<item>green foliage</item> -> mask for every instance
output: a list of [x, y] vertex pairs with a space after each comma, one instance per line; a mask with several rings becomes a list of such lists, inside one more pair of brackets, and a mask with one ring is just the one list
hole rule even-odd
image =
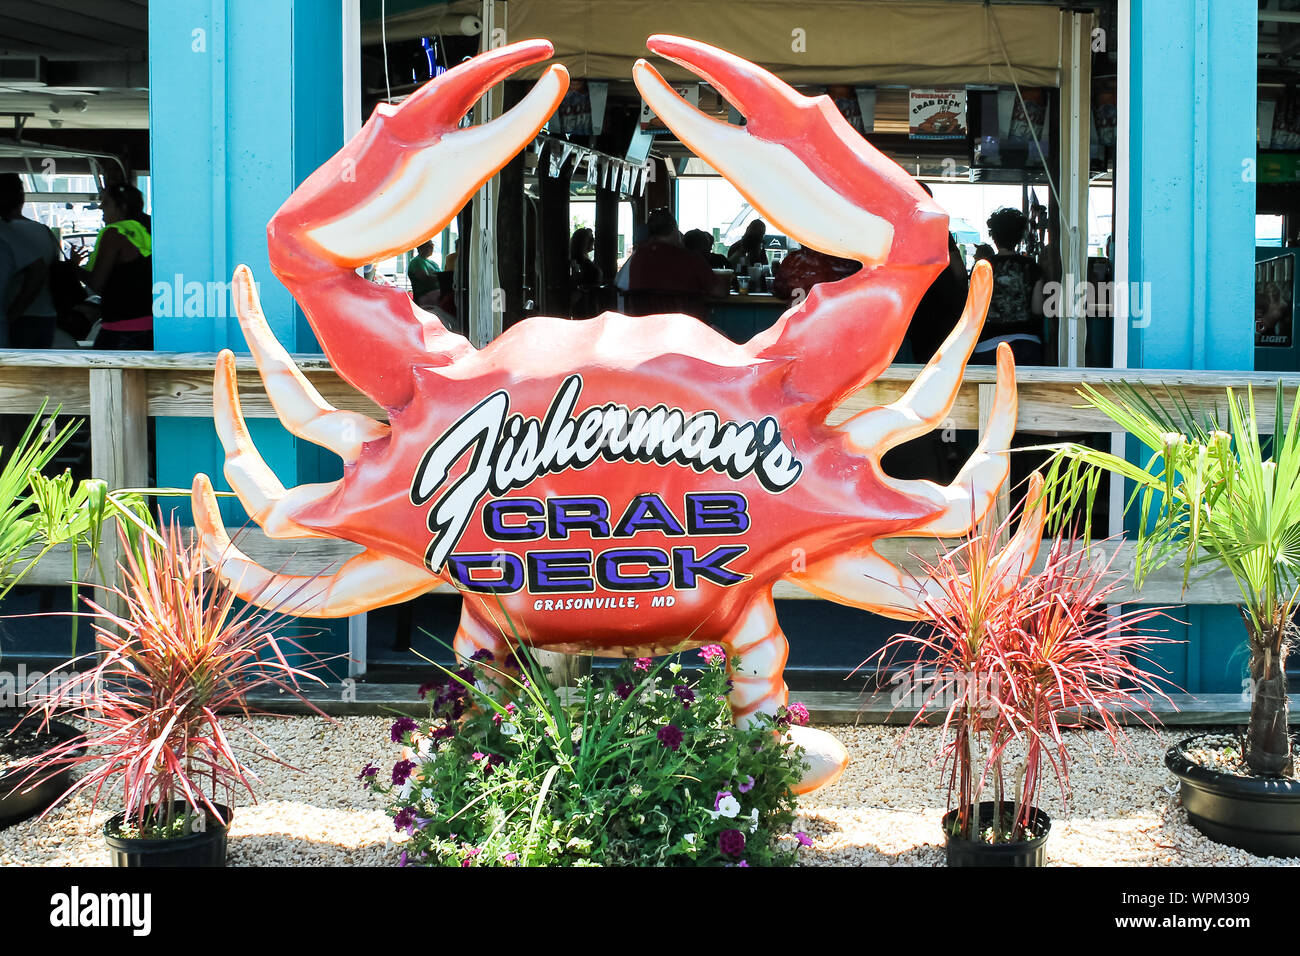
[[[73, 565], [73, 607], [77, 605], [80, 548], [88, 549], [94, 562], [98, 562], [98, 550], [107, 518], [120, 518], [130, 547], [139, 554], [141, 528], [152, 528], [144, 497], [135, 492], [111, 492], [101, 479], [85, 479], [77, 485], [68, 470], [52, 478], [42, 473], [80, 424], [74, 420], [55, 433], [50, 426], [59, 410], [55, 408], [47, 420], [44, 402], [8, 455], [0, 448], [0, 587], [0, 602], [53, 548], [69, 546]], [[77, 617], [72, 618], [72, 650], [76, 655]]]
[[1244, 610], [1256, 632], [1275, 627], [1295, 610], [1300, 579], [1300, 392], [1287, 424], [1280, 382], [1276, 394], [1274, 428], [1271, 440], [1263, 441], [1252, 389], [1244, 404], [1231, 388], [1226, 391], [1230, 430], [1224, 430], [1214, 414], [1196, 414], [1184, 401], [1168, 392], [1164, 402], [1147, 390], [1122, 383], [1108, 395], [1084, 385], [1084, 399], [1141, 442], [1149, 455], [1144, 466], [1076, 444], [1060, 448], [1046, 479], [1052, 510], [1059, 516], [1085, 497], [1091, 503], [1104, 469], [1135, 483], [1128, 507], [1136, 505], [1139, 520], [1136, 583], [1175, 558], [1184, 561], [1184, 587], [1200, 566], [1221, 567], [1230, 572], [1240, 591]]
[[781, 841], [794, 821], [795, 800], [791, 791], [803, 772], [802, 752], [777, 731], [790, 723], [786, 712], [747, 728], [733, 726], [721, 649], [717, 649], [697, 682], [686, 681], [678, 658], [655, 667], [647, 660], [624, 664], [613, 678], [585, 678], [562, 700], [535, 665], [526, 659], [502, 666], [474, 661], [428, 689], [430, 704], [428, 719], [400, 718], [391, 735], [403, 744], [403, 756], [390, 773], [368, 765], [360, 777], [367, 786], [389, 795], [396, 828], [409, 834], [403, 846], [403, 863], [437, 865], [771, 865], [793, 861], [793, 841]]

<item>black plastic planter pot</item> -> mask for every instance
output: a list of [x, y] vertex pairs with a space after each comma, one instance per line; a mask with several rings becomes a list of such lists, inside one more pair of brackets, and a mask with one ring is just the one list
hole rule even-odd
[[[30, 775], [31, 771], [11, 772], [0, 776], [0, 828], [4, 828], [29, 818], [45, 810], [68, 789], [72, 782], [72, 768], [66, 767], [47, 779], [40, 779], [34, 786], [20, 787], [20, 783]], [[54, 746], [59, 740], [70, 740], [80, 735], [79, 731], [70, 725], [56, 721], [51, 723], [45, 745]], [[18, 721], [14, 718], [0, 717], [0, 736], [8, 734]]]
[[[204, 830], [179, 837], [167, 839], [152, 839], [130, 838], [117, 835], [117, 830], [125, 818], [121, 812], [106, 822], [103, 832], [110, 856], [110, 866], [117, 867], [154, 868], [161, 867], [225, 867], [228, 825], [222, 825], [209, 815]], [[227, 807], [217, 804], [222, 816], [229, 823], [231, 814]]]
[[[1030, 808], [1030, 828], [1040, 834], [1032, 840], [1010, 843], [991, 844], [966, 840], [950, 834], [959, 814], [956, 809], [949, 811], [942, 820], [947, 852], [947, 865], [951, 867], [1040, 867], [1046, 864], [1045, 845], [1050, 832], [1051, 820], [1047, 814], [1036, 808]], [[988, 801], [980, 804], [980, 820], [993, 820], [995, 802]], [[1002, 806], [1009, 810], [1014, 806], [1003, 802]]]
[[1203, 737], [1220, 738], [1223, 734], [1207, 734], [1189, 738], [1170, 748], [1165, 757], [1166, 766], [1180, 781], [1181, 801], [1188, 814], [1189, 822], [1213, 841], [1243, 849], [1260, 856], [1300, 857], [1300, 781], [1279, 778], [1245, 777], [1219, 772], [1192, 762], [1184, 754], [1185, 749]]

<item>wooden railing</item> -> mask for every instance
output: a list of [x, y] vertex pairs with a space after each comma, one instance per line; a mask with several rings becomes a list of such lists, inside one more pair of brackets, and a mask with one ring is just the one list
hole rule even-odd
[[[65, 413], [88, 417], [92, 431], [92, 473], [117, 488], [144, 486], [147, 479], [147, 416], [211, 419], [214, 355], [210, 353], [126, 353], [83, 351], [0, 351], [0, 413], [33, 414], [47, 397]], [[1300, 374], [1183, 371], [1025, 368], [1018, 371], [1019, 432], [1048, 436], [1111, 432], [1114, 425], [1097, 411], [1082, 407], [1076, 391], [1082, 382], [1097, 384], [1119, 380], [1169, 386], [1195, 407], [1218, 407], [1225, 421], [1224, 386], [1253, 387], [1268, 392], [1258, 409], [1262, 424], [1271, 428], [1273, 414], [1272, 389], [1280, 378], [1286, 386], [1288, 407], [1300, 382]], [[360, 549], [346, 542], [323, 539], [274, 541], [254, 531], [241, 537], [240, 546], [256, 561], [294, 573], [312, 574], [338, 565]], [[1222, 575], [1202, 577], [1183, 592], [1181, 567], [1169, 567], [1147, 579], [1141, 592], [1130, 586], [1120, 594], [1124, 599], [1163, 604], [1233, 604], [1239, 600], [1233, 581]], [[995, 373], [993, 367], [969, 367], [946, 428], [980, 430], [993, 405]], [[297, 356], [295, 360], [326, 400], [339, 407], [383, 418], [383, 411], [339, 379], [322, 356]], [[894, 400], [915, 379], [919, 366], [894, 366], [850, 399], [830, 419], [832, 425], [865, 408]], [[275, 418], [250, 356], [238, 359], [240, 395], [246, 417]], [[901, 538], [879, 542], [881, 553], [905, 566], [916, 567], [918, 557], [932, 557], [941, 544], [933, 539]], [[64, 584], [72, 578], [71, 555], [52, 552], [27, 579], [32, 584]], [[1118, 549], [1113, 568], [1131, 569], [1133, 558], [1131, 542], [1103, 545]], [[804, 590], [782, 583], [774, 590], [778, 598], [811, 598]]]

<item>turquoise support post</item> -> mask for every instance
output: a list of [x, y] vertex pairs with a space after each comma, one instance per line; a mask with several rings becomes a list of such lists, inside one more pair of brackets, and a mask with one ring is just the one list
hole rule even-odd
[[[231, 306], [229, 283], [234, 268], [243, 262], [253, 270], [269, 324], [290, 352], [320, 352], [314, 336], [287, 291], [269, 271], [266, 222], [297, 185], [343, 144], [342, 4], [335, 0], [166, 0], [149, 6], [150, 114], [153, 197], [155, 347], [167, 351], [248, 351]], [[160, 419], [157, 424], [157, 479], [160, 485], [188, 488], [196, 471], [205, 471], [223, 491], [222, 456], [210, 418]], [[294, 438], [276, 420], [253, 420], [249, 428], [264, 457], [286, 486], [335, 478], [342, 472], [337, 460]], [[222, 503], [228, 524], [241, 525], [247, 518], [234, 502]]]
[[1256, 130], [1256, 3], [1247, 0], [1130, 0], [1130, 167], [1119, 174], [1129, 178], [1128, 217], [1129, 281], [1138, 284], [1142, 315], [1130, 322], [1129, 359], [1130, 367], [1253, 370], [1254, 243]]
[[[1127, 0], [1130, 81], [1129, 166], [1118, 173], [1128, 178], [1128, 219], [1129, 279], [1136, 296], [1129, 329], [1129, 366], [1137, 368], [1250, 370], [1254, 369], [1253, 313], [1257, 63], [1257, 3], [1249, 0]], [[1191, 692], [1240, 692], [1246, 657], [1240, 652], [1245, 636], [1237, 610], [1220, 605], [1182, 608], [1177, 615], [1187, 626], [1171, 626], [1171, 636], [1188, 638], [1182, 654], [1164, 656], [1177, 682]]]

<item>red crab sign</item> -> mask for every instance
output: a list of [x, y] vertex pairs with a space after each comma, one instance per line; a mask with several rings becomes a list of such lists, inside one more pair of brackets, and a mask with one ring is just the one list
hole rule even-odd
[[[360, 133], [293, 193], [267, 229], [272, 268], [301, 304], [329, 360], [343, 378], [388, 411], [387, 424], [331, 407], [313, 389], [268, 329], [246, 267], [234, 274], [240, 323], [277, 413], [290, 432], [339, 454], [346, 466], [339, 481], [285, 489], [254, 448], [240, 410], [232, 352], [220, 354], [213, 413], [226, 454], [224, 474], [254, 520], [273, 538], [337, 537], [365, 549], [331, 576], [315, 579], [278, 574], [251, 563], [226, 537], [207, 476], [195, 476], [195, 517], [213, 562], [242, 595], [313, 617], [349, 616], [450, 584], [465, 592], [456, 651], [506, 653], [500, 605], [528, 645], [623, 657], [722, 643], [733, 659], [731, 704], [738, 720], [784, 706], [787, 644], [776, 619], [771, 588], [782, 578], [829, 599], [901, 618], [917, 617], [919, 584], [874, 552], [878, 538], [959, 534], [988, 509], [1007, 472], [1006, 449], [1017, 413], [1013, 363], [1005, 345], [998, 355], [998, 397], [982, 443], [952, 486], [892, 479], [879, 466], [884, 451], [934, 428], [951, 407], [987, 308], [991, 281], [987, 265], [977, 267], [962, 321], [903, 398], [830, 427], [826, 415], [889, 366], [921, 295], [947, 262], [947, 217], [904, 172], [857, 135], [826, 97], [807, 98], [747, 60], [692, 40], [654, 35], [649, 49], [698, 73], [749, 118], [743, 129], [709, 118], [681, 99], [647, 61], [633, 67], [640, 94], [682, 141], [730, 180], [768, 221], [806, 245], [864, 264], [860, 273], [817, 287], [768, 330], [739, 345], [685, 314], [636, 317], [607, 313], [586, 321], [530, 317], [479, 351], [399, 292], [360, 279], [356, 267], [410, 249], [442, 230], [473, 193], [535, 136], [566, 94], [567, 71], [552, 64], [519, 106], [482, 127], [457, 128], [461, 117], [494, 83], [553, 53], [548, 41], [525, 41], [482, 54], [427, 84], [399, 106], [380, 105]], [[797, 729], [811, 760], [803, 791], [836, 779], [848, 757], [824, 732]], [[1026, 552], [1036, 548], [1039, 533], [1030, 527], [1019, 536]]]

